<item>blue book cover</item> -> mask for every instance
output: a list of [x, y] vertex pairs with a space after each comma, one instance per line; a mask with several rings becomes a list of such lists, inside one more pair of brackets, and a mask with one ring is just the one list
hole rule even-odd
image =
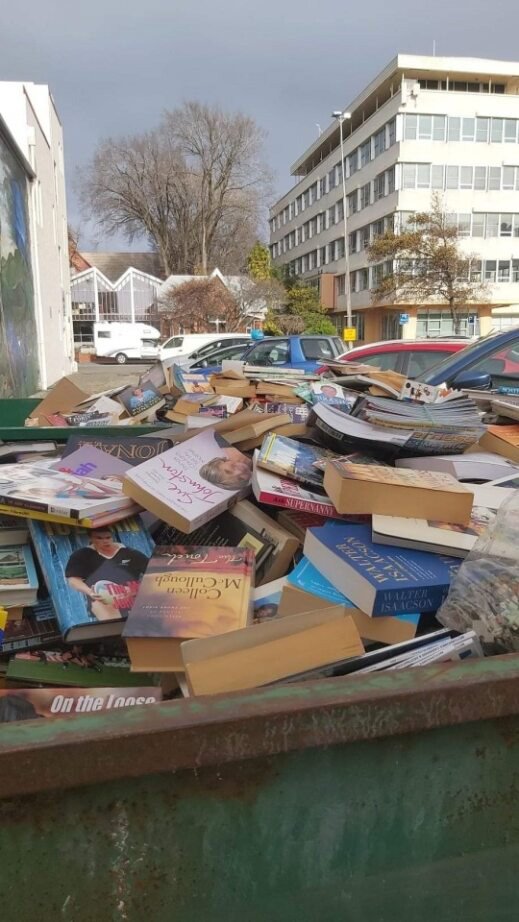
[[408, 613], [437, 611], [447, 594], [451, 580], [461, 563], [455, 558], [404, 548], [373, 544], [370, 526], [330, 522], [321, 528], [308, 530], [303, 552], [325, 577], [330, 580], [335, 588], [346, 595], [363, 611], [374, 616], [384, 616]]
[[153, 551], [153, 542], [138, 516], [111, 525], [90, 530], [71, 526], [33, 520], [29, 524], [31, 536], [55, 609], [60, 629], [66, 641], [73, 642], [120, 635], [124, 621], [134, 602], [139, 584]]
[[[287, 582], [299, 589], [317, 596], [330, 602], [348, 607], [354, 607], [354, 603], [336, 588], [307, 558], [303, 557], [287, 578]], [[395, 617], [413, 624], [416, 628], [420, 617], [420, 613], [398, 614]]]

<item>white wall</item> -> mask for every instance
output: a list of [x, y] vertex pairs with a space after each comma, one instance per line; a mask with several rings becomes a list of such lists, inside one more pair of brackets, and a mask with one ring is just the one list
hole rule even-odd
[[37, 347], [40, 366], [40, 384], [43, 389], [74, 370], [72, 326], [68, 256], [67, 221], [63, 150], [63, 132], [48, 86], [26, 83], [0, 83], [0, 113], [23, 154], [31, 165], [36, 175], [31, 184], [29, 202], [29, 211], [38, 339]]

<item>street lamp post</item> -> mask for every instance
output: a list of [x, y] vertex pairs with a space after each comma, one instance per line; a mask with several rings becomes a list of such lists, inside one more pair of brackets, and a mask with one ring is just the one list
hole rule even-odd
[[[347, 206], [346, 183], [344, 155], [344, 146], [343, 125], [345, 121], [351, 119], [351, 113], [347, 111], [341, 111], [337, 110], [332, 113], [332, 117], [338, 121], [340, 134], [341, 166], [343, 201], [343, 223], [344, 245], [345, 288], [347, 326], [351, 328], [353, 324], [352, 317], [350, 275], [349, 247], [347, 217]], [[352, 344], [349, 340], [348, 345], [348, 349], [352, 349]]]

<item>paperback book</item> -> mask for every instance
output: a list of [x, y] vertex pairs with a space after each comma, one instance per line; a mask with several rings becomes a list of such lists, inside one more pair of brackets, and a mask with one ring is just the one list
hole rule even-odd
[[258, 466], [280, 475], [323, 490], [323, 472], [316, 464], [336, 457], [333, 453], [323, 448], [279, 435], [275, 432], [265, 435], [259, 452], [257, 462]]
[[188, 534], [217, 516], [249, 491], [252, 470], [250, 459], [235, 448], [229, 445], [223, 437], [212, 429], [198, 434], [187, 441], [127, 472], [124, 478], [123, 487], [126, 495], [164, 521]]
[[157, 546], [148, 567], [123, 633], [134, 670], [182, 671], [180, 642], [185, 639], [206, 637], [240, 629], [249, 623], [251, 612], [251, 596], [254, 561], [254, 552], [245, 548], [229, 548], [170, 546]]
[[90, 445], [83, 445], [66, 456], [54, 461], [51, 465], [51, 469], [71, 474], [80, 477], [92, 477], [97, 479], [114, 478], [121, 478], [130, 467], [128, 463], [119, 459], [113, 455]]
[[28, 527], [25, 521], [15, 516], [0, 515], [0, 547], [22, 544], [27, 543], [28, 533]]
[[161, 393], [148, 379], [144, 384], [144, 382], [136, 387], [130, 385], [117, 395], [117, 399], [122, 405], [127, 414], [131, 419], [138, 420], [143, 419], [153, 414], [165, 404], [165, 400]]
[[444, 521], [465, 526], [469, 523], [473, 502], [473, 492], [450, 475], [434, 471], [422, 471], [379, 466], [346, 463], [331, 459], [326, 466], [324, 477], [324, 488], [340, 513], [396, 515], [403, 517], [414, 517], [418, 508], [424, 518], [434, 517]]
[[123, 494], [121, 482], [116, 478], [97, 479], [93, 477], [81, 477], [53, 469], [42, 464], [3, 464], [0, 470], [0, 504], [3, 512], [22, 512], [33, 520], [39, 518], [41, 513], [56, 516], [74, 521], [100, 516], [113, 516], [114, 520], [124, 517], [132, 506], [132, 501]]
[[101, 529], [87, 530], [82, 528], [32, 521], [30, 527], [32, 541], [54, 605], [59, 625], [65, 641], [72, 642], [91, 640], [120, 635], [123, 623], [135, 600], [139, 584], [152, 553], [153, 543], [139, 518], [135, 517]]
[[294, 480], [277, 475], [258, 466], [257, 459], [258, 452], [255, 452], [252, 482], [253, 493], [257, 501], [265, 504], [314, 514], [329, 518], [342, 518], [331, 501], [328, 497], [308, 490]]
[[303, 552], [321, 572], [362, 611], [372, 616], [432, 612], [437, 611], [447, 594], [451, 580], [460, 565], [455, 558], [408, 549], [390, 548], [373, 543], [370, 526], [330, 522], [320, 529], [311, 529], [307, 534]]
[[471, 482], [480, 481], [491, 481], [507, 475], [519, 474], [518, 468], [507, 459], [493, 452], [475, 451], [475, 452], [452, 455], [438, 455], [430, 457], [424, 456], [416, 458], [404, 458], [396, 460], [395, 466], [399, 468], [439, 472], [449, 474], [458, 480]]
[[30, 547], [26, 545], [16, 545], [0, 547], [0, 605], [6, 608], [33, 605], [36, 601], [39, 583]]

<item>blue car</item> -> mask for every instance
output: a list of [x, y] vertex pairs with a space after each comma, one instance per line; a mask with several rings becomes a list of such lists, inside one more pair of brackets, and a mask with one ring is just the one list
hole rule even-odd
[[502, 386], [519, 387], [519, 327], [505, 332], [496, 333], [477, 340], [461, 350], [444, 359], [434, 366], [422, 378], [423, 382], [432, 385], [448, 384], [457, 388], [484, 389], [496, 388]]
[[332, 336], [307, 334], [287, 336], [266, 337], [253, 345], [242, 355], [241, 360], [248, 365], [269, 368], [293, 368], [311, 373], [316, 371], [322, 364], [335, 359], [344, 352], [344, 344], [339, 336]]

